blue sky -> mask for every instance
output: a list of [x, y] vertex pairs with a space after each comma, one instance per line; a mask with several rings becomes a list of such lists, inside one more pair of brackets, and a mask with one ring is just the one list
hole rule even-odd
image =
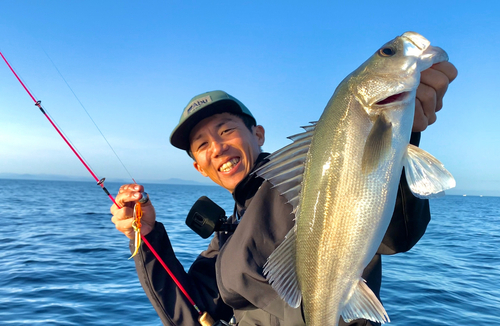
[[[458, 79], [451, 84], [437, 122], [423, 133], [421, 146], [442, 161], [457, 180], [456, 193], [500, 195], [500, 133], [498, 129], [500, 114], [497, 96], [500, 89], [499, 66], [500, 5], [494, 1], [347, 2], [340, 4], [330, 1], [210, 1], [24, 1], [2, 0], [0, 4], [0, 49], [35, 95], [100, 177], [105, 176], [107, 180], [124, 179], [128, 176], [51, 63], [51, 58], [137, 181], [163, 180], [173, 177], [199, 181], [207, 180], [194, 171], [189, 156], [169, 145], [168, 138], [184, 107], [195, 94], [217, 89], [225, 90], [246, 104], [266, 129], [265, 151], [273, 151], [287, 144], [286, 136], [300, 132], [299, 126], [318, 119], [338, 83], [387, 41], [409, 30], [416, 31], [447, 51], [459, 71]], [[75, 176], [90, 176], [38, 110], [4, 63], [0, 64], [0, 173], [57, 174]]]

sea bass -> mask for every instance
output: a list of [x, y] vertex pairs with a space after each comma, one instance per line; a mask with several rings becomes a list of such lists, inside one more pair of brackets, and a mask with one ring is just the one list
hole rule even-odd
[[269, 258], [263, 272], [275, 290], [294, 308], [302, 303], [307, 326], [337, 325], [341, 316], [348, 322], [354, 319], [363, 318], [382, 323], [388, 322], [389, 318], [383, 306], [361, 277], [363, 271], [374, 256], [388, 227], [394, 210], [398, 186], [404, 166], [410, 188], [419, 198], [430, 198], [456, 185], [454, 179], [438, 160], [421, 149], [409, 144], [414, 117], [416, 92], [421, 72], [434, 64], [448, 59], [447, 53], [440, 48], [432, 46], [426, 38], [414, 32], [406, 32], [383, 46], [364, 63], [342, 81], [333, 94], [318, 122], [304, 128], [306, 132], [290, 137], [294, 142], [270, 155], [270, 161], [256, 173], [273, 184], [294, 208], [295, 226]]

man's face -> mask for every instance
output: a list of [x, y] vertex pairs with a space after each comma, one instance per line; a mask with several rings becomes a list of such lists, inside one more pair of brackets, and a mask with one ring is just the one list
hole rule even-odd
[[247, 128], [242, 120], [238, 117], [229, 113], [222, 113], [214, 115], [203, 120], [196, 125], [191, 132], [190, 137], [190, 148], [195, 160], [194, 166], [202, 175], [207, 176], [213, 181], [228, 190], [232, 193], [239, 182], [249, 174], [260, 152], [260, 147], [264, 142], [264, 128], [261, 126], [254, 126], [251, 131]]

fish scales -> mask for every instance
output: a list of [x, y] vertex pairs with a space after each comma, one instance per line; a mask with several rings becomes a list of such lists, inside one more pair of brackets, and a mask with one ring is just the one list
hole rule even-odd
[[[348, 259], [351, 252], [362, 253], [371, 260], [378, 246], [372, 246], [374, 236], [373, 230], [387, 228], [391, 216], [386, 213], [384, 224], [379, 227], [385, 208], [395, 204], [383, 198], [390, 195], [389, 188], [398, 189], [392, 185], [380, 181], [378, 173], [367, 176], [359, 173], [361, 169], [360, 163], [369, 130], [372, 123], [363, 109], [350, 93], [348, 87], [341, 87], [334, 96], [337, 101], [332, 101], [318, 123], [312, 142], [304, 176], [303, 193], [297, 219], [297, 272], [299, 279], [312, 280], [303, 284], [303, 300], [309, 304], [304, 306], [306, 316], [318, 316], [318, 320], [312, 319], [307, 322], [312, 325], [331, 325], [337, 322], [334, 318], [340, 314], [334, 302], [345, 301], [351, 290], [338, 290], [354, 287], [359, 276], [351, 271], [358, 271], [370, 262]], [[388, 171], [381, 167], [384, 177], [397, 174], [396, 182], [398, 182], [400, 171]], [[332, 250], [332, 248], [346, 248], [346, 250]], [[326, 313], [317, 314], [318, 310]]]
[[447, 55], [441, 48], [433, 47], [422, 35], [409, 31], [385, 45], [355, 71], [345, 78], [337, 88], [316, 125], [305, 127], [307, 133], [299, 134], [300, 146], [309, 146], [307, 153], [294, 155], [293, 143], [275, 153], [267, 164], [255, 172], [273, 183], [273, 177], [281, 174], [279, 162], [287, 160], [295, 166], [304, 164], [301, 186], [297, 186], [297, 176], [292, 176], [294, 188], [286, 189], [286, 181], [274, 186], [293, 204], [297, 222], [282, 244], [272, 253], [264, 267], [264, 273], [278, 293], [293, 307], [303, 306], [306, 324], [310, 326], [337, 325], [341, 315], [346, 321], [362, 318], [384, 323], [390, 320], [381, 303], [361, 278], [362, 273], [377, 251], [392, 217], [400, 178], [404, 165], [409, 186], [413, 193], [422, 198], [430, 197], [454, 186], [454, 179], [439, 161], [426, 152], [408, 144], [412, 128], [416, 93], [421, 71], [440, 61], [447, 60]]

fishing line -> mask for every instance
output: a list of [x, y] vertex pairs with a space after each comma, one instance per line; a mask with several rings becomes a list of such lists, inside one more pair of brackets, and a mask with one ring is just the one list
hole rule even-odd
[[[11, 66], [1, 51], [0, 50], [0, 55], [14, 75], [34, 102], [39, 109], [70, 148], [84, 166], [96, 181], [99, 186], [103, 189], [106, 194], [119, 209], [123, 208], [117, 204], [114, 198], [109, 192], [104, 185], [105, 178], [99, 179], [90, 167], [65, 136], [43, 108], [40, 100], [36, 100], [28, 88]], [[152, 246], [141, 233], [140, 237], [160, 263], [166, 271], [197, 312], [199, 316], [198, 320], [202, 326], [211, 326], [214, 322], [213, 320], [207, 312], [202, 312], [194, 302], [185, 289], [179, 281], [167, 266]], [[89, 116], [90, 117], [89, 113], [85, 110]], [[97, 125], [94, 123], [98, 129]]]
[[[60, 133], [64, 135], [63, 139], [68, 143], [71, 144], [70, 148], [75, 151], [77, 151], [79, 156], [83, 158], [83, 159], [90, 168], [92, 170], [93, 170], [92, 166], [88, 163], [84, 156], [81, 152], [77, 150], [75, 146], [70, 139], [59, 126], [55, 120], [51, 116], [45, 107], [44, 107], [42, 113], [44, 113], [51, 123], [53, 125], [57, 126], [56, 130]], [[37, 98], [36, 94], [24, 81], [21, 74], [17, 72], [14, 72], [12, 68], [9, 63], [0, 51], [0, 54], [9, 67], [26, 91], [35, 102], [35, 105], [37, 105], [35, 99]]]
[[76, 150], [74, 147], [60, 130], [43, 108], [39, 99], [38, 102], [17, 74], [4, 56], [2, 52], [0, 52], [1, 56], [8, 66], [12, 72], [35, 103], [35, 104], [40, 110], [55, 129], [63, 139], [80, 161], [96, 181], [97, 183], [104, 191], [112, 201], [114, 204], [118, 206], [115, 201], [113, 197], [109, 192], [104, 185], [105, 178], [99, 179], [90, 167]]
[[136, 183], [135, 179], [133, 178], [131, 174], [117, 154], [114, 149], [111, 145], [98, 126], [85, 107], [62, 74], [51, 58], [48, 54], [44, 49], [45, 48], [41, 47], [42, 50], [45, 54], [53, 66], [67, 86], [76, 99], [87, 115], [101, 135], [106, 142], [113, 153], [124, 169], [132, 180]]

